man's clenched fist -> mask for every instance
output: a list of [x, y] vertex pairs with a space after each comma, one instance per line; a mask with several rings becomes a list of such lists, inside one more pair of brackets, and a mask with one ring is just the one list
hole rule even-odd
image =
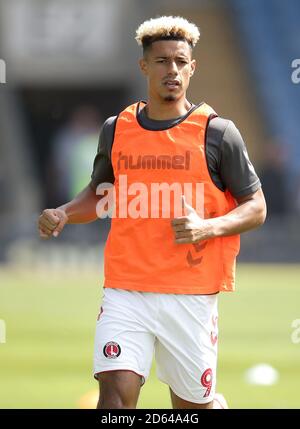
[[63, 210], [59, 209], [47, 209], [42, 212], [39, 218], [38, 224], [39, 234], [41, 238], [46, 239], [50, 238], [52, 236], [57, 237], [64, 227], [68, 220], [68, 218], [66, 214]]

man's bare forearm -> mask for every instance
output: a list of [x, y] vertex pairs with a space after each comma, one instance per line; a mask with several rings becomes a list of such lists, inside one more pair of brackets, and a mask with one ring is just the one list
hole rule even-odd
[[190, 206], [184, 201], [184, 206], [188, 214], [172, 220], [171, 224], [175, 234], [175, 242], [179, 244], [195, 243], [201, 241], [217, 237], [236, 235], [255, 228], [263, 224], [266, 217], [266, 205], [263, 192], [260, 190], [249, 196], [237, 199], [238, 206], [224, 216], [208, 219], [202, 219], [197, 213], [194, 208]]
[[242, 199], [239, 201], [239, 205], [234, 209], [225, 215], [214, 219], [210, 219], [212, 231], [212, 237], [228, 236], [233, 235], [240, 234], [258, 227], [264, 223], [266, 216], [266, 206], [264, 197], [262, 191], [260, 190], [250, 198], [243, 201]]
[[56, 209], [63, 210], [66, 214], [68, 218], [67, 224], [74, 224], [89, 223], [94, 221], [97, 219], [96, 206], [99, 201], [99, 197], [89, 184], [84, 190], [77, 195], [74, 199], [67, 203]]

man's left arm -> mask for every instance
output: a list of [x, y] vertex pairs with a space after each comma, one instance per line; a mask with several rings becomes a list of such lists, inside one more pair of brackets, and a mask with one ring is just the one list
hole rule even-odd
[[176, 243], [191, 243], [216, 237], [227, 236], [238, 234], [251, 230], [263, 224], [266, 217], [266, 204], [260, 182], [250, 161], [245, 144], [238, 130], [231, 121], [227, 121], [227, 125], [224, 132], [220, 133], [218, 129], [225, 121], [218, 117], [211, 126], [212, 136], [222, 136], [217, 138], [211, 146], [214, 151], [214, 157], [211, 158], [215, 164], [209, 164], [209, 168], [218, 172], [218, 176], [220, 180], [216, 185], [220, 186], [220, 182], [224, 189], [228, 189], [234, 197], [238, 206], [226, 214], [217, 218], [204, 219], [200, 218], [196, 211], [183, 200], [186, 211], [186, 216], [178, 218], [172, 220], [172, 225], [175, 235], [175, 239]]
[[225, 215], [217, 218], [208, 219], [208, 232], [212, 237], [227, 236], [238, 234], [245, 232], [258, 227], [263, 224], [266, 218], [266, 203], [262, 189], [260, 189], [253, 194], [242, 197], [236, 197], [237, 203], [238, 203], [237, 207]]
[[184, 205], [187, 212], [186, 216], [180, 217], [172, 220], [172, 225], [175, 235], [175, 243], [193, 243], [217, 237], [234, 235], [242, 233], [258, 227], [264, 223], [266, 216], [266, 205], [264, 196], [262, 190], [260, 189], [253, 194], [247, 196], [236, 198], [238, 206], [225, 215], [219, 217], [207, 219], [202, 219], [193, 208], [184, 201]]

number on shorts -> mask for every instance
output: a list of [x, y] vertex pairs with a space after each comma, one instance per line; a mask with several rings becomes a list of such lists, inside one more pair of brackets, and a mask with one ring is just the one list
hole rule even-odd
[[202, 375], [201, 379], [201, 383], [206, 389], [206, 393], [205, 391], [204, 397], [208, 397], [210, 394], [212, 386], [213, 372], [211, 368], [208, 368]]

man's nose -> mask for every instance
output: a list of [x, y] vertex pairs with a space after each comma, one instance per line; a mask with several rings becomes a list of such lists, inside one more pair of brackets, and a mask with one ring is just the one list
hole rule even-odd
[[178, 72], [178, 68], [176, 62], [177, 61], [171, 61], [170, 60], [168, 69], [169, 73], [176, 74], [177, 76]]

